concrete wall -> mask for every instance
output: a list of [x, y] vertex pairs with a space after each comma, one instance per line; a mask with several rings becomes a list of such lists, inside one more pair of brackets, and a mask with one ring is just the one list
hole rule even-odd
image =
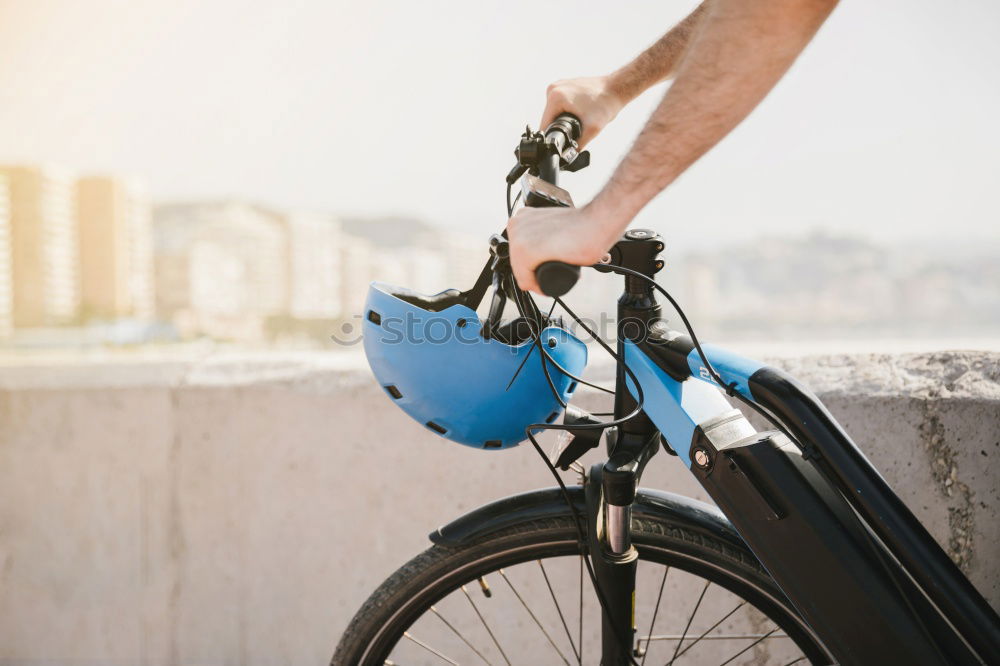
[[[486, 453], [442, 441], [396, 410], [353, 356], [317, 355], [191, 362], [81, 364], [59, 367], [0, 367], [0, 664], [42, 663], [199, 664], [325, 663], [351, 614], [382, 579], [428, 544], [426, 534], [439, 524], [493, 498], [552, 483], [531, 447]], [[996, 463], [1000, 457], [1000, 354], [970, 353], [899, 356], [827, 357], [780, 362], [813, 386], [897, 490], [996, 607], [1000, 601], [1000, 520]], [[644, 485], [705, 497], [675, 459], [659, 455], [647, 472]]]

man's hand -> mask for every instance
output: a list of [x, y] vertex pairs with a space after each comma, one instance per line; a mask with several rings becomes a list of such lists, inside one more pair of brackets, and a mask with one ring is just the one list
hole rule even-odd
[[581, 144], [591, 140], [618, 112], [623, 105], [651, 84], [677, 73], [675, 81], [608, 183], [584, 209], [523, 209], [509, 221], [510, 257], [514, 274], [522, 288], [538, 291], [533, 269], [545, 261], [554, 260], [586, 266], [598, 261], [637, 213], [750, 113], [784, 74], [836, 5], [837, 0], [770, 0], [764, 3], [741, 0], [714, 0], [707, 2], [626, 67], [608, 77], [564, 81], [550, 86], [542, 127], [564, 110], [579, 116], [585, 129]]
[[547, 91], [546, 106], [542, 116], [539, 129], [543, 131], [560, 113], [569, 112], [578, 117], [583, 125], [583, 135], [579, 143], [582, 148], [591, 141], [615, 118], [622, 108], [651, 86], [672, 76], [704, 11], [703, 3], [660, 39], [631, 62], [609, 75], [561, 80], [550, 85]]
[[616, 239], [607, 237], [607, 225], [594, 215], [594, 211], [589, 208], [525, 208], [519, 210], [508, 222], [507, 229], [510, 245], [510, 262], [515, 277], [521, 289], [540, 292], [534, 272], [538, 265], [546, 261], [558, 261], [583, 266], [595, 264], [602, 258]]
[[539, 127], [542, 131], [560, 114], [566, 112], [571, 113], [581, 120], [583, 131], [579, 144], [581, 148], [595, 138], [602, 129], [616, 117], [627, 101], [620, 97], [612, 87], [610, 75], [563, 80], [552, 84], [547, 89], [546, 104]]

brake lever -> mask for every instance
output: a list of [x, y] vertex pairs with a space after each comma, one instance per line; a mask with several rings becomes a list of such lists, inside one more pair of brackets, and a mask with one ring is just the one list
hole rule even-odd
[[482, 335], [484, 339], [488, 340], [492, 338], [495, 331], [499, 327], [506, 303], [506, 294], [502, 286], [502, 279], [499, 272], [493, 272], [493, 294], [486, 322], [482, 329]]
[[[543, 132], [533, 132], [529, 125], [522, 134], [519, 144], [514, 153], [518, 161], [514, 168], [509, 172], [506, 179], [508, 184], [512, 184], [528, 170], [535, 169], [543, 157], [550, 151], [554, 150], [550, 144], [546, 143]], [[590, 165], [590, 151], [580, 151], [577, 141], [567, 136], [567, 142], [559, 153], [560, 169], [569, 172], [576, 172]]]
[[490, 237], [490, 251], [492, 258], [488, 268], [492, 271], [492, 283], [493, 293], [487, 318], [482, 329], [483, 339], [492, 339], [496, 330], [500, 327], [505, 306], [508, 300], [513, 300], [518, 306], [519, 314], [535, 322], [538, 330], [547, 325], [548, 318], [540, 312], [526, 292], [519, 290], [512, 275], [509, 259], [509, 241], [503, 235], [495, 234]]
[[510, 273], [509, 254], [509, 247], [508, 240], [501, 235], [495, 234], [490, 237], [489, 243], [491, 258], [490, 269], [492, 273], [492, 283], [493, 293], [486, 322], [482, 329], [484, 339], [491, 339], [495, 331], [500, 324], [507, 298], [506, 292], [504, 288], [504, 277]]
[[572, 172], [576, 172], [585, 168], [590, 165], [590, 155], [589, 151], [580, 151], [571, 162], [562, 167], [562, 171]]
[[[553, 465], [565, 471], [575, 462], [591, 449], [596, 448], [599, 444], [605, 429], [592, 427], [602, 422], [586, 411], [572, 405], [567, 405], [564, 414], [563, 423], [567, 428], [556, 452], [551, 456]], [[575, 428], [572, 426], [584, 426]]]

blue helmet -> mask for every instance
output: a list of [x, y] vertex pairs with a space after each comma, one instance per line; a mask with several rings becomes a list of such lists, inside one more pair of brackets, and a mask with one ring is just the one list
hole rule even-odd
[[556, 421], [563, 409], [555, 393], [566, 403], [578, 384], [570, 375], [579, 376], [586, 366], [587, 352], [585, 344], [562, 327], [550, 324], [541, 331], [540, 339], [548, 358], [544, 360], [531, 336], [516, 332], [520, 320], [516, 320], [487, 338], [482, 333], [483, 324], [474, 309], [467, 306], [456, 289], [429, 296], [374, 281], [370, 286], [364, 313], [363, 339], [366, 355], [372, 371], [390, 399], [423, 426], [452, 441], [479, 448], [510, 448], [525, 439], [527, 425]]

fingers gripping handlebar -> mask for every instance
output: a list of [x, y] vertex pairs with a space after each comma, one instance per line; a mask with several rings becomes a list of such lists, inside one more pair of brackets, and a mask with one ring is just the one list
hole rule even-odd
[[[555, 149], [549, 152], [548, 160], [539, 166], [539, 177], [553, 184], [557, 184], [557, 177], [559, 166], [572, 164], [578, 155], [577, 142], [582, 134], [582, 124], [576, 116], [565, 113], [558, 116], [545, 130], [543, 134], [545, 143], [550, 145]], [[543, 167], [549, 167], [548, 171]]]
[[[564, 136], [563, 142], [567, 139], [574, 142], [579, 140], [582, 134], [582, 123], [576, 116], [570, 113], [562, 113], [554, 119], [552, 123], [546, 128], [544, 134], [547, 139], [552, 136], [555, 141], [554, 134], [560, 131]], [[572, 161], [571, 159], [566, 161]]]
[[569, 292], [579, 279], [582, 267], [557, 261], [549, 261], [541, 264], [535, 269], [535, 278], [543, 294], [554, 298], [562, 296]]
[[[582, 133], [582, 125], [577, 117], [567, 113], [559, 115], [542, 133], [526, 128], [515, 151], [517, 163], [506, 176], [508, 214], [512, 212], [511, 189], [520, 179], [525, 206], [573, 206], [570, 194], [556, 185], [559, 170], [575, 172], [589, 165], [589, 153], [578, 151], [578, 141]], [[472, 287], [458, 295], [460, 302], [474, 309], [478, 308], [492, 284], [493, 293], [489, 316], [483, 328], [484, 337], [489, 338], [500, 323], [506, 296], [517, 292], [516, 284], [511, 278], [506, 229], [502, 234], [491, 238], [490, 258]], [[547, 262], [538, 268], [543, 293], [554, 295], [564, 295], [578, 279], [579, 267], [553, 262]], [[527, 300], [534, 308], [533, 301]]]
[[[568, 113], [562, 113], [544, 130], [544, 143], [551, 145], [552, 150], [545, 151], [538, 165], [538, 178], [555, 185], [557, 181], [558, 171], [561, 164], [573, 170], [574, 163], [583, 156], [579, 155], [576, 143], [582, 134], [582, 124], [576, 116]], [[578, 281], [581, 267], [556, 261], [549, 261], [541, 264], [535, 269], [536, 280], [542, 292], [549, 297], [560, 297], [567, 293]]]

